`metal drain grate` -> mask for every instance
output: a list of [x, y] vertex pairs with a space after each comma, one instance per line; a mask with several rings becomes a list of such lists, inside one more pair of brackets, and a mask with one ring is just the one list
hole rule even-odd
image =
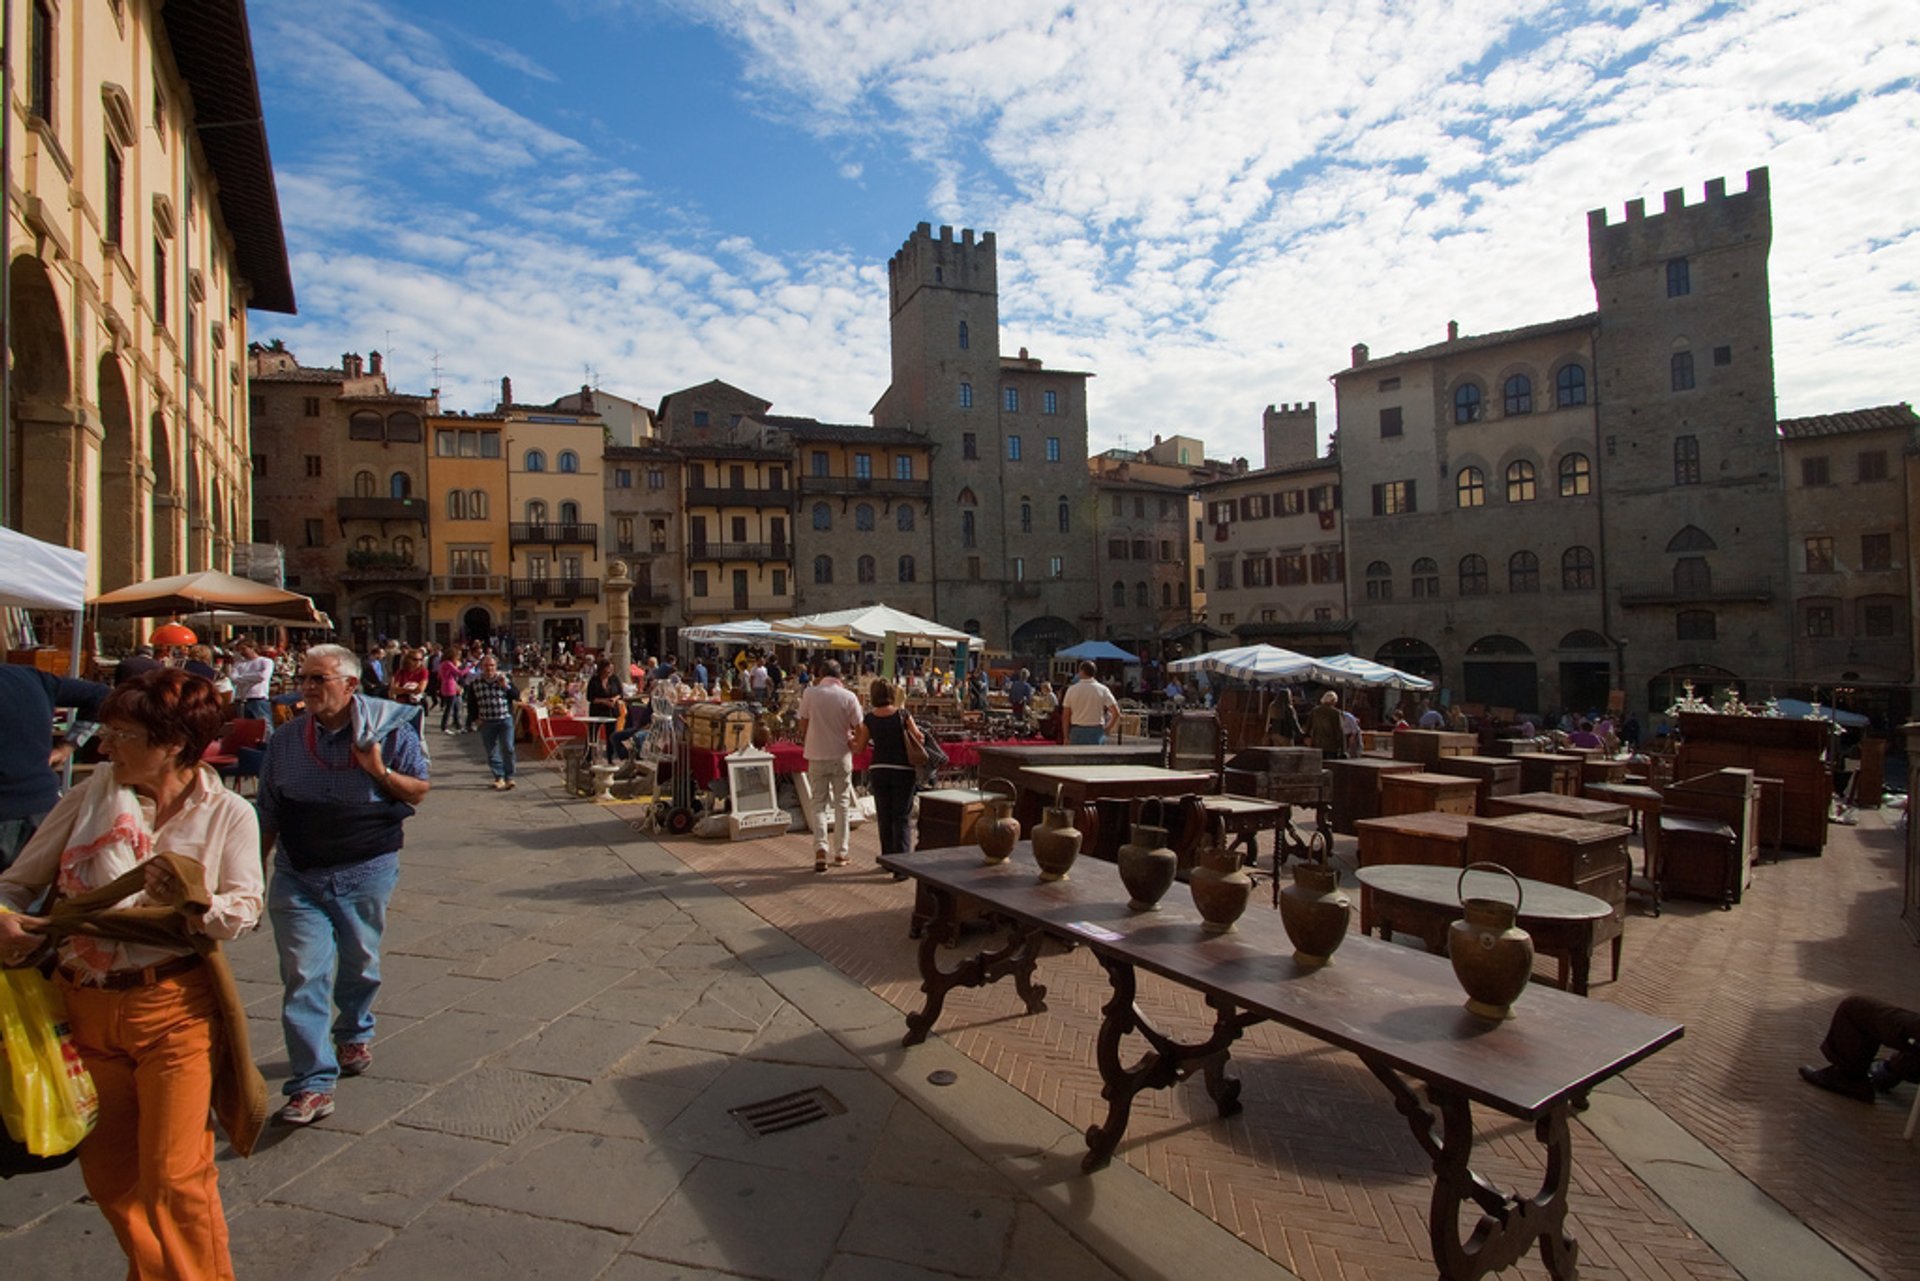
[[846, 1107], [824, 1087], [815, 1087], [730, 1109], [730, 1113], [752, 1137], [765, 1137], [846, 1113]]

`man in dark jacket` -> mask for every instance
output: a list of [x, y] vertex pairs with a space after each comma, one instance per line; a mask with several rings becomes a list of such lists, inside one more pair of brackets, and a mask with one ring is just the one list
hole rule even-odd
[[[1863, 1102], [1871, 1102], [1876, 1092], [1888, 1092], [1901, 1082], [1920, 1080], [1920, 1013], [1856, 993], [1845, 998], [1836, 1009], [1820, 1050], [1829, 1063], [1821, 1067], [1801, 1066], [1799, 1075], [1811, 1085]], [[1876, 1058], [1883, 1046], [1894, 1052], [1884, 1060]]]
[[109, 688], [93, 682], [57, 677], [30, 667], [0, 663], [0, 869], [7, 868], [60, 797], [60, 777], [56, 774], [85, 735], [70, 735], [68, 741], [56, 747], [51, 734], [55, 707], [75, 707], [80, 722], [92, 722]]

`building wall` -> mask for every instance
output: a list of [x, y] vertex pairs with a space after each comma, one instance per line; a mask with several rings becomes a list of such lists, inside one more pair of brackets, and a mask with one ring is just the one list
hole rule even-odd
[[[1290, 633], [1308, 643], [1317, 630], [1309, 624], [1338, 622], [1348, 617], [1339, 468], [1333, 459], [1325, 459], [1266, 469], [1204, 484], [1199, 491], [1208, 586], [1209, 622], [1227, 632], [1252, 624], [1291, 624]], [[1283, 646], [1318, 653], [1329, 646], [1279, 640]], [[1345, 652], [1343, 642], [1333, 652]]]
[[[14, 4], [7, 44], [16, 73], [8, 123], [13, 144], [9, 180], [13, 437], [1, 459], [6, 524], [33, 536], [87, 552], [91, 592], [193, 568], [228, 567], [234, 542], [249, 540], [251, 497], [245, 364], [250, 286], [236, 271], [235, 242], [223, 215], [211, 169], [195, 141], [190, 94], [178, 71], [155, 4], [133, 0], [121, 6], [68, 2], [51, 6], [51, 98], [35, 101], [31, 3]], [[108, 138], [121, 163], [117, 239], [108, 189]]]
[[[686, 620], [691, 626], [754, 617], [777, 618], [793, 614], [795, 601], [791, 455], [783, 448], [714, 447], [686, 447], [683, 465], [687, 580], [681, 587]], [[735, 539], [736, 521], [742, 522], [745, 539]], [[748, 491], [739, 497], [729, 497], [729, 489]]]
[[[925, 617], [935, 612], [933, 525], [928, 447], [919, 437], [869, 428], [874, 440], [840, 438], [848, 433], [837, 428], [817, 437], [797, 428], [793, 434], [798, 499], [795, 510], [795, 613], [811, 614], [882, 603]], [[832, 565], [831, 583], [818, 582], [814, 566], [823, 556]], [[821, 528], [816, 512], [824, 507], [826, 528]], [[903, 459], [910, 474], [903, 479], [898, 473]], [[863, 455], [867, 476], [860, 475]]]
[[[605, 457], [607, 526], [603, 533], [603, 547], [608, 557], [617, 556], [629, 564], [632, 581], [629, 615], [635, 655], [661, 652], [667, 648], [668, 632], [684, 624], [684, 543], [681, 526], [682, 469], [677, 455], [662, 447], [649, 445], [635, 448], [609, 447]], [[620, 484], [623, 471], [631, 484]]]
[[[1610, 627], [1625, 647], [1630, 703], [1662, 702], [1670, 673], [1726, 673], [1746, 684], [1787, 679], [1791, 674], [1790, 599], [1779, 444], [1775, 429], [1773, 361], [1767, 268], [1771, 231], [1767, 170], [1749, 171], [1746, 191], [1729, 195], [1722, 179], [1707, 183], [1705, 201], [1687, 206], [1680, 191], [1666, 193], [1661, 212], [1647, 215], [1642, 200], [1628, 203], [1624, 221], [1610, 222], [1605, 209], [1589, 214], [1589, 257], [1600, 313], [1596, 351], [1602, 395], [1598, 407]], [[1681, 556], [1705, 558], [1712, 585], [1677, 587], [1674, 574]], [[1691, 357], [1693, 388], [1673, 387], [1673, 361], [1681, 354]], [[1669, 290], [1669, 264], [1685, 262], [1685, 291]], [[1682, 629], [1710, 618], [1713, 634], [1682, 638]], [[1689, 439], [1697, 451], [1697, 466], [1682, 463]]]
[[[509, 540], [509, 497], [504, 420], [497, 416], [446, 415], [429, 418], [426, 495], [429, 509], [430, 559], [428, 638], [448, 642], [505, 635], [510, 618], [507, 585], [512, 564]], [[457, 490], [463, 496], [457, 507], [449, 497]]]
[[[513, 623], [516, 637], [549, 646], [570, 633], [589, 646], [605, 646], [607, 622], [603, 593], [604, 567], [598, 547], [605, 500], [602, 473], [605, 433], [596, 416], [571, 421], [550, 421], [562, 415], [514, 406], [507, 409], [504, 440], [507, 468]], [[530, 527], [529, 504], [544, 504], [549, 517], [543, 535]], [[577, 504], [580, 522], [570, 527], [561, 520], [563, 502]], [[560, 471], [559, 460], [564, 451], [577, 458], [577, 471]], [[529, 454], [536, 450], [544, 455], [545, 470], [529, 470]]]
[[1090, 507], [1099, 603], [1098, 636], [1144, 652], [1142, 657], [1162, 658], [1162, 638], [1192, 617], [1187, 554], [1191, 541], [1190, 498], [1186, 491], [1171, 486], [1137, 481], [1124, 471], [1093, 477]]

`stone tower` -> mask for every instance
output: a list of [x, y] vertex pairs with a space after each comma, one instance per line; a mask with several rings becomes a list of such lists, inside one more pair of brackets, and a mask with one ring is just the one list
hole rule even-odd
[[1004, 361], [1000, 355], [996, 253], [993, 233], [939, 228], [922, 222], [889, 262], [892, 384], [873, 409], [875, 426], [907, 428], [931, 441], [934, 600], [939, 621], [984, 635], [992, 646], [1042, 654], [1081, 638], [1078, 628], [1091, 606], [1091, 522], [1086, 443], [1085, 374], [1048, 370], [1024, 351]]
[[1669, 686], [1690, 673], [1710, 680], [1722, 668], [1740, 672], [1748, 683], [1789, 678], [1791, 662], [1784, 506], [1776, 425], [1768, 276], [1771, 230], [1767, 169], [1749, 170], [1746, 192], [1729, 195], [1721, 178], [1706, 183], [1704, 201], [1688, 206], [1681, 190], [1668, 191], [1661, 212], [1649, 216], [1641, 199], [1627, 203], [1624, 220], [1610, 223], [1605, 209], [1589, 214], [1590, 265], [1598, 303], [1595, 385], [1608, 633], [1623, 646], [1629, 706], [1664, 709]]

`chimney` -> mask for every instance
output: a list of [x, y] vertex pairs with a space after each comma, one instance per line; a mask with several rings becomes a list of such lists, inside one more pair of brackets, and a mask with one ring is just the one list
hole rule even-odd
[[368, 373], [377, 376], [383, 372], [383, 360], [382, 353], [377, 350], [372, 350], [368, 356]]
[[1369, 358], [1369, 350], [1367, 345], [1363, 343], [1355, 343], [1351, 349], [1351, 365], [1356, 368], [1366, 363]]
[[1027, 348], [1023, 346], [1019, 350], [1019, 359], [1024, 361], [1029, 359], [1029, 353]]
[[501, 401], [503, 409], [513, 403], [511, 377], [502, 377], [501, 384]]
[[1454, 342], [1458, 340], [1459, 334], [1459, 329], [1458, 322], [1454, 320], [1449, 320], [1447, 327], [1447, 342]]
[[342, 360], [343, 375], [348, 378], [356, 378], [362, 375], [362, 358], [358, 353], [343, 353]]

